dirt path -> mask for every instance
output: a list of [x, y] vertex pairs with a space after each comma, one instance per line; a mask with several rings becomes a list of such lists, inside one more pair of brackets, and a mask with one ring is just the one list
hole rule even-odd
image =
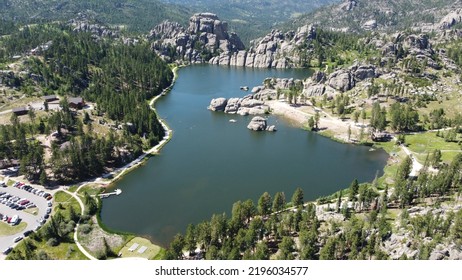
[[423, 166], [422, 164], [418, 162], [415, 156], [413, 156], [412, 152], [405, 146], [404, 145], [400, 145], [400, 146], [407, 155], [411, 158], [412, 162], [412, 167], [411, 171], [409, 175], [410, 176], [414, 177], [418, 175]]
[[[88, 259], [93, 260], [98, 260], [90, 254], [80, 243], [78, 239], [78, 229], [80, 225], [80, 222], [78, 222], [74, 230], [74, 234], [73, 237], [74, 241], [78, 248]], [[81, 208], [81, 215], [83, 215], [85, 211], [85, 206], [84, 204], [78, 195], [78, 191], [84, 186], [87, 184], [82, 184], [74, 193], [67, 190], [62, 190], [66, 193], [70, 195], [76, 199], [79, 204]]]

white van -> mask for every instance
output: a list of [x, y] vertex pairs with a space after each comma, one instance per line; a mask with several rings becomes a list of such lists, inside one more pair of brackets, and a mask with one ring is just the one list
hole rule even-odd
[[15, 225], [19, 222], [19, 218], [18, 215], [14, 215], [11, 219], [10, 223], [13, 225]]

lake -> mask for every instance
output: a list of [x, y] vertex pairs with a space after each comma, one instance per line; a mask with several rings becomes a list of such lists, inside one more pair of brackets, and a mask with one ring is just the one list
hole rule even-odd
[[[277, 192], [284, 191], [288, 202], [297, 186], [304, 190], [305, 200], [312, 200], [348, 187], [355, 177], [361, 182], [372, 181], [377, 172], [382, 175], [388, 156], [383, 150], [369, 151], [369, 147], [341, 144], [311, 132], [296, 128], [279, 117], [268, 116], [268, 123], [277, 125], [278, 132], [253, 132], [246, 128], [251, 118], [210, 111], [206, 109], [213, 97], [241, 97], [249, 93], [240, 90], [240, 86], [259, 86], [266, 77], [285, 77], [306, 78], [311, 74], [306, 70], [285, 70], [241, 68], [200, 65], [180, 69], [178, 79], [171, 92], [157, 101], [156, 106], [159, 117], [165, 119], [173, 131], [173, 138], [162, 150], [160, 154], [151, 158], [141, 167], [129, 173], [116, 183], [114, 187], [124, 190], [122, 195], [104, 200], [101, 217], [105, 225], [116, 230], [130, 232], [147, 237], [157, 244], [166, 246], [176, 233], [184, 233], [188, 224], [208, 219], [215, 213], [230, 212], [233, 203], [239, 200], [253, 199], [255, 203], [265, 190], [273, 196]], [[237, 123], [230, 123], [229, 119], [235, 119]]]

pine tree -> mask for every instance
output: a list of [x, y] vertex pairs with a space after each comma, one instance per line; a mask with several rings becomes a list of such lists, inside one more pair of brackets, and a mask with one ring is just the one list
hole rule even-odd
[[293, 206], [296, 207], [303, 205], [304, 196], [303, 191], [301, 188], [297, 188], [294, 193], [291, 201]]

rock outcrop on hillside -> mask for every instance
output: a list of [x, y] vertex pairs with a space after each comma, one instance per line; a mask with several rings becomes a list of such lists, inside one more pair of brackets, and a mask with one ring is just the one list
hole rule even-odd
[[307, 97], [320, 96], [326, 94], [331, 97], [337, 92], [344, 92], [350, 90], [356, 86], [356, 84], [364, 80], [378, 77], [380, 75], [375, 66], [367, 64], [368, 65], [354, 65], [346, 69], [341, 69], [334, 72], [327, 76], [325, 72], [317, 72], [309, 79], [304, 82], [303, 94]]
[[228, 32], [228, 24], [220, 20], [215, 14], [207, 13], [194, 14], [191, 18], [187, 29], [176, 23], [165, 21], [155, 27], [150, 33], [148, 37], [152, 42], [152, 49], [167, 61], [181, 61], [191, 63], [207, 63], [219, 65], [264, 68], [286, 68], [301, 67], [306, 64], [306, 57], [301, 50], [316, 36], [316, 28], [312, 25], [307, 25], [299, 28], [295, 31], [291, 31], [284, 33], [278, 30], [273, 30], [266, 36], [251, 42], [251, 47], [247, 50], [236, 33]]
[[312, 25], [299, 27], [296, 31], [291, 31], [284, 33], [278, 30], [273, 30], [263, 38], [251, 42], [251, 46], [248, 51], [228, 52], [223, 52], [218, 56], [212, 58], [209, 62], [212, 64], [250, 67], [261, 68], [290, 68], [303, 66], [304, 63], [300, 48], [313, 39], [316, 33], [316, 28]]
[[155, 27], [150, 33], [148, 38], [153, 41], [152, 48], [157, 53], [166, 61], [172, 61], [179, 60], [194, 63], [202, 63], [207, 62], [213, 56], [223, 53], [236, 53], [245, 48], [239, 37], [234, 32], [228, 32], [228, 27], [227, 23], [220, 20], [215, 14], [209, 13], [200, 13], [194, 15], [190, 18], [188, 30], [176, 23], [165, 21]]
[[448, 29], [457, 24], [462, 22], [462, 8], [460, 8], [455, 10], [450, 12], [450, 13], [443, 17], [439, 23], [438, 27], [441, 29]]
[[120, 36], [118, 28], [111, 28], [99, 23], [86, 14], [84, 13], [78, 13], [76, 18], [69, 20], [68, 24], [71, 26], [74, 32], [87, 32], [92, 34], [93, 38], [97, 39], [101, 39], [102, 37], [117, 38]]

